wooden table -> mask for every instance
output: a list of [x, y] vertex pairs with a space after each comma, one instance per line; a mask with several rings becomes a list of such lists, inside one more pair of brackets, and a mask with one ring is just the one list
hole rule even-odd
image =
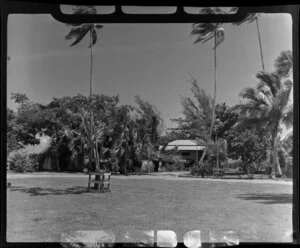
[[[89, 172], [88, 191], [95, 190], [99, 191], [104, 192], [110, 191], [110, 181], [111, 173], [109, 172]], [[95, 184], [93, 188], [91, 188], [91, 183]], [[94, 179], [91, 177], [94, 176]]]

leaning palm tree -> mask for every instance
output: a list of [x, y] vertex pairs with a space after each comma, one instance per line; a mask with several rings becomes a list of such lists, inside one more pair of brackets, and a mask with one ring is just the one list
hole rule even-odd
[[293, 125], [293, 105], [288, 103], [290, 94], [292, 87], [292, 81], [288, 80], [281, 82], [279, 75], [275, 73], [269, 73], [261, 71], [255, 77], [260, 81], [255, 88], [245, 88], [239, 95], [246, 100], [244, 103], [237, 105], [237, 110], [239, 111], [241, 118], [235, 126], [236, 129], [244, 127], [265, 128], [270, 132], [270, 135], [272, 147], [272, 171], [270, 176], [274, 178], [276, 174], [281, 176], [282, 175], [277, 152], [279, 147], [278, 138], [281, 132], [281, 128], [280, 125], [284, 124], [287, 128]]
[[[100, 29], [104, 26], [100, 24], [88, 23], [83, 23], [79, 24], [70, 24], [71, 28], [70, 32], [64, 38], [68, 40], [75, 39], [73, 43], [69, 46], [73, 46], [77, 44], [82, 41], [83, 38], [88, 34], [89, 34], [89, 38], [90, 58], [90, 104], [92, 104], [93, 88], [93, 81], [92, 77], [93, 71], [93, 46], [97, 41], [97, 29]], [[75, 6], [73, 9], [73, 14], [96, 14], [97, 12], [95, 7], [93, 6], [84, 7], [82, 6]], [[90, 113], [90, 133], [91, 131], [90, 137], [94, 131], [93, 124], [93, 119], [92, 110]], [[90, 169], [92, 166], [92, 161], [93, 147], [90, 147], [89, 157]]]

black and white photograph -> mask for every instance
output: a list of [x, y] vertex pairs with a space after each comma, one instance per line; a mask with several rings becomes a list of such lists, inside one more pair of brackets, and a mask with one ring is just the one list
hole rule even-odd
[[[49, 14], [9, 14], [7, 22], [7, 107], [6, 111], [7, 135], [7, 161], [6, 166], [7, 188], [7, 213], [6, 234], [7, 242], [61, 243], [66, 247], [100, 247], [104, 244], [126, 243], [142, 246], [175, 247], [180, 243], [189, 248], [199, 248], [204, 243], [232, 245], [248, 242], [260, 242], [292, 243], [293, 239], [293, 50], [292, 14], [287, 13], [250, 13], [239, 22], [219, 23], [62, 23]], [[106, 13], [112, 10], [104, 6], [61, 5], [61, 10], [70, 15]], [[204, 7], [194, 10], [199, 14], [234, 14], [238, 7]], [[173, 7], [165, 7], [170, 13]]]

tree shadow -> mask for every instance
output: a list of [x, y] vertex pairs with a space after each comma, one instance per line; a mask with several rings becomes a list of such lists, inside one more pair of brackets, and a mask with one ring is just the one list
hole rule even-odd
[[291, 204], [292, 202], [292, 194], [280, 194], [266, 193], [262, 194], [258, 193], [252, 194], [239, 194], [238, 198], [245, 200], [257, 201], [258, 203], [267, 204]]
[[36, 187], [29, 187], [15, 186], [11, 186], [10, 189], [10, 191], [17, 191], [29, 194], [29, 196], [33, 196], [50, 195], [69, 195], [69, 194], [73, 195], [87, 193], [92, 193], [86, 189], [88, 188], [86, 187], [79, 186], [73, 187], [62, 189], [46, 188]]

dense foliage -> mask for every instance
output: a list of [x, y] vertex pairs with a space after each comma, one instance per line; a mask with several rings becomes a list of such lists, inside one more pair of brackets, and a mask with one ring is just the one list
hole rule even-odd
[[[27, 144], [39, 144], [38, 135], [46, 135], [51, 137], [51, 151], [58, 154], [62, 150], [69, 152], [73, 157], [81, 157], [81, 160], [89, 155], [92, 146], [92, 157], [93, 161], [91, 170], [95, 170], [97, 165], [103, 169], [108, 169], [115, 170], [120, 169], [125, 174], [128, 166], [135, 167], [140, 168], [141, 165], [140, 160], [147, 159], [153, 160], [157, 154], [156, 150], [158, 141], [163, 123], [159, 113], [154, 106], [138, 97], [136, 99], [137, 107], [126, 105], [119, 105], [119, 96], [93, 95], [92, 101], [87, 97], [80, 95], [58, 98], [54, 98], [49, 104], [43, 105], [35, 103], [30, 103], [26, 95], [22, 94], [13, 94], [15, 102], [19, 104], [17, 112], [8, 109], [7, 121], [8, 123], [8, 152], [23, 147]], [[110, 163], [103, 163], [100, 161], [107, 161]]]
[[246, 129], [236, 132], [231, 132], [232, 138], [230, 144], [233, 152], [230, 157], [234, 159], [238, 159], [240, 157], [243, 162], [244, 166], [244, 172], [246, 173], [248, 169], [259, 169], [263, 163], [267, 158], [267, 153], [270, 148], [270, 139], [268, 135], [267, 135], [265, 131], [258, 131], [251, 129]]

